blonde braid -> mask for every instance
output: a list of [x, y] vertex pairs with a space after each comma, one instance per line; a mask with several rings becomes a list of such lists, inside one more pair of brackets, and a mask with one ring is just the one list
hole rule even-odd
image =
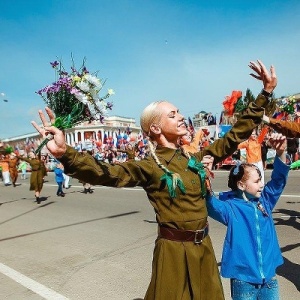
[[189, 159], [191, 158], [190, 153], [187, 151], [186, 150], [183, 146], [180, 146], [180, 148], [184, 156]]
[[[177, 186], [178, 186], [182, 193], [185, 194], [185, 188], [182, 180], [179, 174], [171, 171], [165, 166], [161, 163], [155, 152], [155, 148], [151, 140], [149, 139], [148, 141], [150, 153], [157, 165], [163, 170], [165, 174], [161, 177], [161, 180], [166, 180], [166, 183], [168, 187], [169, 194], [171, 198], [175, 198], [176, 194], [175, 190]], [[169, 183], [168, 178], [171, 178], [171, 184]]]
[[160, 161], [157, 156], [155, 152], [155, 148], [153, 143], [149, 138], [148, 141], [150, 153], [156, 163], [159, 167], [160, 168], [165, 172], [170, 172], [167, 167], [164, 166]]

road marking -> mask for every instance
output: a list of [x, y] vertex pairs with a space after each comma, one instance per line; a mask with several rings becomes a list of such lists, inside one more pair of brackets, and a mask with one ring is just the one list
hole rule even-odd
[[[92, 189], [116, 189], [115, 187], [103, 186], [100, 185], [96, 186], [91, 186]], [[143, 188], [141, 187], [135, 187], [129, 188], [125, 187], [123, 188], [116, 188], [119, 189], [130, 190], [134, 191], [139, 190], [143, 190]], [[71, 185], [72, 188], [81, 188], [82, 190], [83, 186], [81, 185]], [[44, 186], [49, 186], [56, 187], [58, 186], [54, 184], [50, 184], [46, 183], [48, 184], [44, 184]]]
[[[283, 194], [279, 197], [286, 197], [295, 198], [299, 198], [300, 196], [300, 195], [292, 194]], [[224, 192], [222, 191], [218, 191], [213, 193], [218, 196], [221, 192]]]
[[288, 197], [299, 198], [300, 196], [300, 195], [292, 194], [282, 194], [281, 197]]
[[48, 300], [67, 300], [69, 299], [51, 289], [39, 283], [20, 273], [5, 265], [1, 263], [0, 264], [0, 272], [30, 290]]

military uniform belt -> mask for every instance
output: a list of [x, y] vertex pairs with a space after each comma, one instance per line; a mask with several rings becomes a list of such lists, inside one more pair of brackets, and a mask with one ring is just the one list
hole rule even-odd
[[172, 228], [161, 226], [159, 226], [159, 235], [158, 233], [159, 238], [167, 239], [169, 240], [183, 242], [193, 242], [196, 244], [201, 244], [203, 240], [208, 234], [209, 230], [209, 227], [208, 222], [205, 227], [203, 229], [194, 231], [190, 230], [184, 230]]

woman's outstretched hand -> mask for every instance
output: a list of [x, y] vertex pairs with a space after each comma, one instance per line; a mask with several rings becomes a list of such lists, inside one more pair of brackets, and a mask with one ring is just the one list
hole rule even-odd
[[277, 85], [277, 80], [275, 68], [272, 64], [270, 68], [270, 74], [269, 72], [266, 68], [264, 64], [259, 60], [257, 60], [257, 62], [252, 61], [249, 63], [249, 67], [257, 74], [251, 73], [250, 75], [258, 80], [260, 80], [263, 82], [264, 90], [269, 93], [272, 93], [275, 88]]
[[65, 137], [63, 132], [54, 126], [50, 126], [55, 123], [55, 118], [54, 114], [51, 110], [50, 108], [46, 107], [45, 109], [50, 121], [50, 122], [46, 120], [46, 118], [44, 114], [40, 109], [39, 111], [39, 115], [42, 122], [43, 126], [39, 126], [36, 122], [32, 121], [31, 123], [35, 128], [43, 137], [43, 138], [47, 138], [47, 135], [51, 134], [54, 137], [47, 143], [47, 147], [49, 151], [54, 157], [58, 158], [62, 156], [66, 151], [67, 147], [65, 141]]

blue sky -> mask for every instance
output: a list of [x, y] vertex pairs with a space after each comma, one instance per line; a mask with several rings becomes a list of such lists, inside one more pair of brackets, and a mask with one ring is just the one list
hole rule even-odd
[[116, 94], [110, 99], [114, 101], [114, 108], [109, 114], [135, 118], [138, 124], [140, 114], [144, 107], [153, 101], [165, 99], [175, 104], [186, 117], [192, 116], [202, 110], [220, 115], [225, 96], [231, 94], [231, 90], [240, 90], [244, 93], [248, 87], [256, 95], [261, 89], [261, 83], [250, 77], [249, 61], [260, 59], [269, 67], [274, 63], [278, 77], [278, 85], [275, 92], [276, 97], [289, 95], [300, 92], [300, 77], [298, 73], [300, 69], [300, 28], [298, 21], [300, 10], [300, 1], [270, 1], [243, 0], [239, 1], [147, 0], [51, 0], [1, 0], [0, 5], [0, 61], [0, 93], [5, 93], [4, 97], [0, 95], [0, 138], [6, 138], [35, 131], [29, 121], [38, 121], [37, 110], [45, 107], [44, 101], [34, 92], [55, 80], [54, 73], [49, 62], [60, 58], [67, 70], [71, 64], [71, 52], [74, 58], [76, 65], [80, 66], [82, 59], [86, 56], [86, 65], [90, 71], [99, 71], [98, 76], [107, 80], [104, 89], [113, 88]]

